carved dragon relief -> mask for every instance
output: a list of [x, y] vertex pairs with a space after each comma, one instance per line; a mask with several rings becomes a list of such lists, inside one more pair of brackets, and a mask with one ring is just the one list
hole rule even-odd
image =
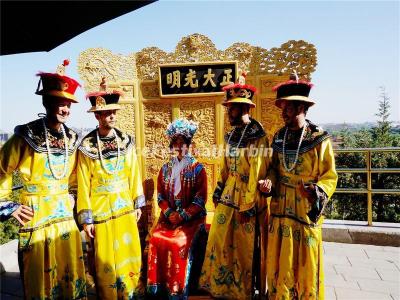
[[275, 47], [268, 50], [261, 47], [253, 46], [247, 43], [236, 43], [222, 51], [217, 49], [209, 38], [200, 34], [192, 34], [181, 39], [174, 52], [168, 53], [156, 47], [145, 48], [136, 54], [136, 61], [138, 72], [138, 78], [144, 80], [156, 80], [158, 75], [157, 68], [159, 64], [191, 62], [218, 61], [237, 60], [241, 71], [249, 71], [252, 76], [265, 74], [288, 75], [295, 69], [301, 77], [309, 79], [317, 64], [316, 51], [314, 45], [301, 40], [297, 41], [291, 40], [283, 44], [279, 47]]
[[84, 88], [86, 92], [98, 91], [100, 81], [105, 76], [107, 83], [114, 83], [114, 85], [118, 85], [122, 82], [132, 82], [137, 79], [136, 64], [136, 55], [133, 53], [127, 56], [117, 54], [113, 54], [110, 50], [102, 48], [90, 48], [80, 53], [78, 60], [78, 72], [84, 84]]
[[96, 90], [102, 77], [106, 77], [108, 82], [133, 81], [137, 79], [144, 80], [158, 80], [158, 64], [192, 62], [217, 61], [237, 60], [239, 64], [239, 70], [248, 71], [251, 76], [271, 74], [278, 75], [288, 75], [291, 71], [296, 70], [300, 77], [310, 79], [311, 73], [315, 71], [317, 63], [316, 48], [311, 44], [301, 40], [297, 41], [291, 40], [278, 47], [267, 49], [245, 43], [235, 43], [225, 50], [218, 50], [208, 37], [197, 33], [182, 38], [174, 52], [168, 53], [156, 47], [145, 48], [138, 52], [127, 55], [113, 54], [110, 50], [102, 48], [91, 48], [81, 52], [78, 58], [78, 71], [84, 83], [84, 87], [87, 92]]
[[199, 127], [197, 132], [194, 137], [193, 142], [194, 151], [199, 150], [200, 157], [205, 149], [211, 149], [211, 147], [216, 146], [215, 112], [215, 105], [212, 97], [209, 97], [209, 99], [201, 99], [203, 100], [198, 102], [186, 101], [181, 101], [177, 103], [180, 108], [180, 117], [184, 117], [192, 120], [199, 123]]
[[171, 113], [172, 108], [170, 104], [160, 103], [143, 103], [144, 113], [144, 128], [145, 146], [147, 150], [145, 166], [146, 168], [146, 178], [151, 178], [157, 175], [162, 165], [168, 158], [169, 141], [167, 139], [165, 135], [165, 131], [172, 118]]
[[[127, 55], [114, 54], [110, 50], [102, 48], [91, 48], [84, 51], [78, 57], [78, 71], [84, 83], [85, 92], [97, 91], [102, 77], [106, 77], [112, 88], [125, 92], [121, 102], [128, 107], [121, 115], [120, 125], [122, 129], [134, 133], [134, 108], [128, 103], [133, 101], [135, 81], [139, 81], [141, 91], [139, 100], [148, 99], [159, 100], [159, 94], [157, 81], [159, 64], [174, 63], [236, 60], [240, 70], [247, 70], [255, 85], [259, 85], [261, 109], [261, 121], [268, 131], [272, 132], [280, 126], [279, 117], [279, 110], [275, 108], [272, 100], [265, 100], [272, 98], [271, 86], [272, 82], [263, 80], [259, 82], [255, 79], [261, 75], [288, 75], [292, 70], [296, 70], [300, 77], [309, 79], [317, 64], [316, 51], [315, 46], [302, 40], [298, 41], [291, 40], [278, 47], [267, 49], [245, 43], [235, 43], [224, 50], [218, 50], [208, 37], [196, 33], [182, 38], [173, 52], [168, 53], [156, 47], [145, 48], [138, 52]], [[189, 104], [183, 100], [180, 106], [182, 116], [191, 113], [203, 123], [209, 123], [207, 129], [200, 128], [199, 139], [201, 146], [209, 146], [215, 144], [215, 122], [209, 122], [216, 118], [213, 106], [206, 102], [197, 104], [193, 101]], [[147, 141], [147, 134], [161, 135], [157, 132], [165, 129], [156, 127], [149, 131], [153, 123], [149, 122], [144, 133]], [[167, 119], [171, 118], [171, 106], [167, 105], [169, 115]], [[225, 129], [229, 130], [229, 125], [225, 118]], [[152, 107], [147, 113], [150, 118]], [[163, 125], [168, 125], [165, 121]], [[156, 118], [160, 116], [152, 116]]]

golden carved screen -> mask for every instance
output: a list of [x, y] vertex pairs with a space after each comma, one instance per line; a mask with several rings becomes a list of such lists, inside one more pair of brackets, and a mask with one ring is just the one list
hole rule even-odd
[[[192, 34], [181, 39], [174, 52], [168, 53], [156, 47], [145, 48], [138, 52], [127, 55], [114, 54], [109, 50], [101, 48], [94, 48], [83, 51], [78, 58], [78, 70], [86, 92], [96, 91], [102, 77], [106, 77], [109, 89], [118, 89], [124, 92], [122, 100], [123, 109], [119, 113], [118, 125], [122, 129], [135, 136], [143, 179], [147, 179], [146, 184], [155, 180], [160, 168], [169, 155], [155, 151], [158, 147], [168, 151], [168, 142], [164, 135], [167, 124], [178, 117], [188, 117], [200, 123], [199, 129], [194, 139], [195, 148], [210, 148], [223, 144], [224, 133], [231, 128], [224, 115], [226, 111], [221, 104], [224, 96], [208, 96], [165, 99], [160, 97], [158, 81], [158, 66], [161, 64], [209, 62], [218, 61], [238, 61], [239, 72], [247, 71], [246, 83], [256, 85], [258, 92], [254, 99], [257, 107], [251, 111], [252, 116], [261, 122], [271, 139], [274, 133], [282, 124], [279, 108], [275, 107], [272, 86], [288, 79], [290, 73], [295, 70], [302, 79], [309, 79], [317, 64], [315, 45], [302, 41], [291, 40], [278, 47], [267, 49], [245, 43], [236, 43], [224, 50], [218, 50], [209, 38], [200, 34]], [[209, 200], [215, 186], [219, 168], [217, 158], [212, 154], [206, 157], [199, 152], [198, 159], [205, 164], [208, 176]], [[146, 198], [152, 203], [156, 193], [146, 193]], [[208, 202], [207, 209], [213, 210], [212, 200]]]

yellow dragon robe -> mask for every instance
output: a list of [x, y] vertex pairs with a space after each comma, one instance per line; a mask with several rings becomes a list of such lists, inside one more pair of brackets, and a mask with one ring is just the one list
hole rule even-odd
[[253, 260], [257, 253], [255, 245], [256, 241], [261, 238], [260, 245], [263, 245], [264, 235], [258, 236], [256, 232], [262, 232], [261, 227], [264, 222], [267, 212], [266, 201], [262, 201], [257, 190], [258, 180], [265, 177], [269, 158], [268, 143], [265, 132], [260, 123], [251, 118], [251, 123], [246, 127], [237, 128], [225, 136], [227, 144], [227, 153], [222, 157], [221, 171], [213, 197], [218, 200], [209, 234], [204, 261], [200, 278], [200, 288], [206, 290], [215, 297], [220, 297], [228, 299], [251, 299], [253, 292], [255, 270], [260, 267], [260, 263], [253, 266]]
[[[269, 299], [324, 299], [324, 291], [323, 254], [321, 230], [323, 219], [321, 215], [328, 200], [334, 192], [337, 182], [334, 155], [328, 133], [307, 120], [307, 126], [301, 146], [299, 150], [298, 162], [292, 171], [287, 171], [282, 164], [284, 158], [288, 167], [292, 166], [295, 159], [296, 153], [302, 130], [294, 131], [288, 130], [285, 147], [285, 159], [283, 154], [285, 127], [276, 133], [272, 145], [274, 151], [268, 177], [273, 181], [273, 195], [270, 206], [271, 214], [269, 224], [267, 258], [267, 278]], [[312, 204], [300, 194], [299, 186], [302, 179], [305, 184], [310, 183], [317, 184], [314, 193], [315, 202]]]
[[[100, 147], [103, 160], [103, 166], [100, 159], [96, 135], [97, 129], [88, 134], [82, 141], [79, 147], [77, 172], [78, 182], [78, 198], [77, 202], [78, 218], [80, 224], [94, 224], [95, 228], [94, 249], [95, 273], [97, 295], [102, 299], [135, 299], [143, 293], [139, 288], [139, 281], [142, 262], [139, 235], [136, 218], [133, 211], [145, 205], [141, 177], [135, 149], [133, 139], [127, 134], [115, 129], [117, 136], [100, 138]], [[116, 138], [118, 138], [119, 150], [119, 158]], [[107, 173], [104, 168], [108, 170], [111, 174]]]
[[[25, 299], [80, 299], [86, 297], [85, 274], [80, 233], [76, 225], [73, 215], [73, 204], [68, 191], [69, 183], [76, 185], [75, 179], [76, 151], [78, 144], [77, 134], [64, 125], [68, 146], [68, 157], [66, 158], [64, 140], [62, 134], [47, 128], [47, 137], [51, 151], [51, 155], [47, 154], [45, 134], [42, 120], [39, 119], [24, 125], [15, 127], [15, 133], [4, 145], [0, 151], [0, 199], [7, 199], [12, 193], [12, 173], [17, 170], [23, 183], [20, 203], [32, 208], [34, 212], [34, 217], [19, 230], [19, 252], [21, 275], [23, 279]], [[49, 155], [53, 171], [58, 175], [63, 174], [65, 157], [68, 161], [66, 176], [58, 180], [54, 177], [49, 166]]]

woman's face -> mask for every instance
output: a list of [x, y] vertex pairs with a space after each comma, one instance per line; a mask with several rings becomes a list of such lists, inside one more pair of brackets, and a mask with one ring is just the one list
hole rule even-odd
[[172, 144], [172, 149], [174, 152], [178, 152], [179, 155], [185, 155], [188, 151], [188, 146], [185, 142], [184, 138], [181, 136], [177, 136], [174, 140]]

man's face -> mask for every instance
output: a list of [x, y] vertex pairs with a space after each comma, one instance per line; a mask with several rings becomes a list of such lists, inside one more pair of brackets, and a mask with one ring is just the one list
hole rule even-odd
[[58, 97], [53, 97], [47, 101], [46, 107], [47, 117], [50, 121], [60, 123], [65, 123], [67, 120], [70, 114], [71, 101], [68, 100], [64, 98]]
[[228, 109], [228, 115], [229, 121], [231, 126], [237, 126], [242, 124], [243, 123], [242, 118], [243, 113], [243, 109], [241, 105], [235, 103], [233, 104], [229, 104]]
[[281, 105], [282, 111], [282, 117], [285, 123], [285, 125], [290, 127], [296, 123], [296, 118], [297, 120], [298, 115], [300, 115], [301, 111], [300, 107], [295, 106], [292, 102], [288, 101], [283, 101]]
[[116, 114], [117, 110], [107, 110], [103, 111], [100, 111], [95, 114], [96, 118], [97, 119], [99, 123], [99, 127], [103, 129], [112, 129], [114, 128], [116, 124], [117, 116]]

